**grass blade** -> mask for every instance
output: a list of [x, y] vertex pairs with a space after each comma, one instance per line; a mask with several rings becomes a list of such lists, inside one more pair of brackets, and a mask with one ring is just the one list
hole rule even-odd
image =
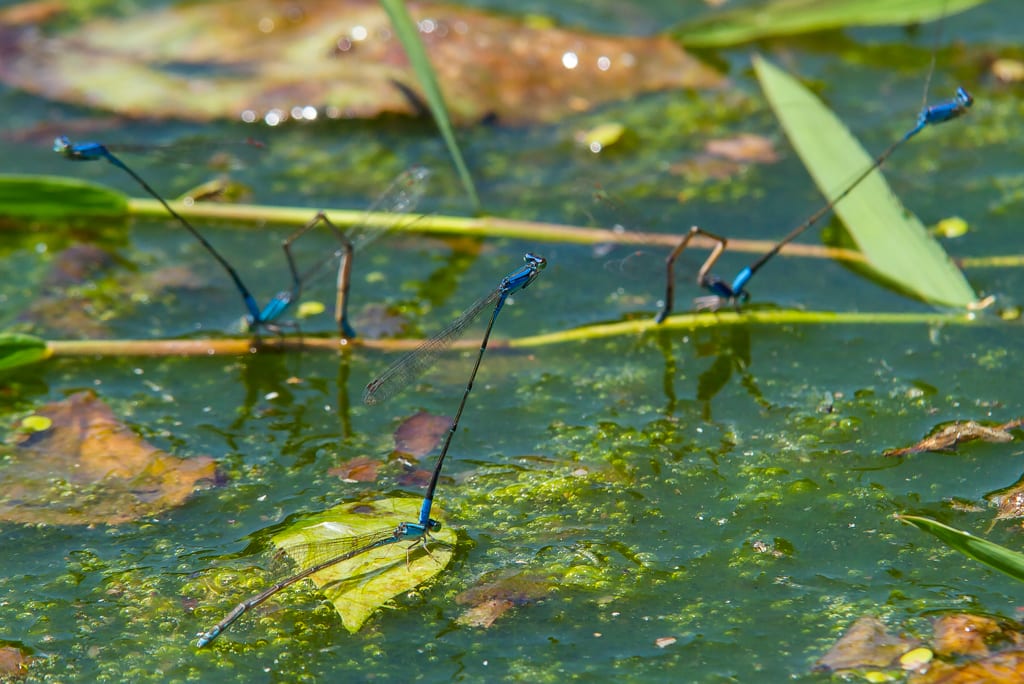
[[475, 210], [480, 208], [479, 199], [471, 176], [458, 146], [445, 102], [434, 71], [419, 36], [417, 24], [413, 21], [406, 8], [403, 0], [381, 0], [381, 4], [388, 15], [408, 57], [421, 86], [436, 123], [443, 137], [458, 171], [461, 180]]
[[[880, 277], [917, 297], [934, 304], [964, 308], [978, 301], [976, 295], [960, 271], [916, 216], [905, 209], [890, 189], [881, 173], [875, 172], [836, 206], [835, 211], [864, 255], [868, 264]], [[763, 90], [792, 144], [822, 193], [833, 198], [849, 181], [850, 177], [873, 163], [873, 159], [833, 113], [795, 79], [762, 58], [754, 58], [755, 69]]]
[[55, 176], [37, 176], [1, 175], [0, 180], [0, 215], [16, 219], [28, 219], [42, 221], [80, 222], [97, 218], [123, 218], [127, 211], [127, 200], [124, 195], [114, 190], [85, 181]]
[[48, 358], [51, 354], [45, 341], [37, 337], [24, 334], [12, 333], [0, 333], [0, 371], [26, 366]]
[[935, 536], [952, 548], [999, 571], [1003, 572], [1020, 581], [1024, 581], [1024, 554], [1020, 553], [926, 517], [907, 515], [896, 515], [898, 520], [915, 526]]
[[858, 26], [898, 25], [927, 22], [981, 5], [986, 0], [867, 0], [776, 0], [753, 7], [747, 7], [712, 15], [706, 18], [674, 28], [670, 33], [689, 48], [731, 46], [761, 39]]

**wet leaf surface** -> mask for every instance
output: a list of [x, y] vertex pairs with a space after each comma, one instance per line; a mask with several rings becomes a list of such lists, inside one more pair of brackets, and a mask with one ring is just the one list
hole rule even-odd
[[998, 622], [990, 617], [966, 614], [954, 614], [941, 617], [935, 621], [933, 629], [934, 633], [934, 651], [941, 656], [953, 657], [958, 656], [984, 657], [990, 655], [986, 640], [1003, 633], [1003, 628]]
[[918, 641], [908, 638], [891, 635], [885, 624], [877, 618], [870, 616], [863, 616], [856, 621], [825, 655], [820, 658], [815, 666], [815, 670], [833, 671], [877, 667], [889, 667], [904, 653], [917, 645]]
[[912, 640], [893, 638], [880, 621], [870, 616], [860, 618], [818, 663], [815, 669], [836, 671], [882, 668], [893, 672], [867, 672], [868, 681], [886, 681], [896, 678], [896, 667], [910, 672], [906, 682], [914, 684], [961, 684], [986, 682], [1005, 683], [1022, 681], [1024, 674], [1024, 636], [1017, 625], [1007, 620], [999, 621], [988, 616], [960, 613], [940, 616], [933, 623], [933, 648], [915, 647]]
[[452, 420], [450, 417], [430, 414], [424, 411], [420, 411], [404, 421], [396, 430], [394, 435], [396, 451], [420, 459], [429, 454], [436, 448], [450, 428]]
[[377, 479], [380, 462], [376, 460], [363, 456], [349, 460], [329, 470], [327, 474], [337, 477], [348, 482], [371, 482]]
[[1024, 476], [1010, 487], [988, 494], [985, 498], [997, 507], [997, 513], [994, 520], [1011, 519], [1024, 517]]
[[2, 646], [0, 649], [0, 679], [5, 682], [10, 681], [17, 681], [26, 677], [32, 659], [19, 649], [11, 646]]
[[[424, 107], [418, 85], [382, 8], [373, 0], [276, 2], [235, 0], [224, 2], [182, 4], [128, 17], [95, 20], [43, 36], [36, 23], [50, 12], [29, 12], [33, 4], [9, 8], [0, 15], [0, 39], [5, 45], [0, 77], [7, 84], [47, 98], [99, 108], [136, 118], [237, 119], [248, 111], [250, 117], [276, 123], [294, 115], [310, 118], [308, 106], [331, 118], [374, 117], [384, 113], [419, 115]], [[452, 5], [410, 2], [408, 7], [439, 79], [453, 120], [467, 124], [493, 117], [503, 122], [549, 121], [608, 102], [656, 90], [717, 87], [723, 83], [722, 75], [691, 57], [667, 37], [614, 37], [569, 30]]]
[[34, 414], [51, 420], [51, 427], [41, 431], [15, 431], [5, 450], [4, 464], [0, 474], [0, 519], [16, 522], [72, 525], [89, 524], [117, 524], [156, 514], [182, 504], [196, 488], [211, 485], [216, 479], [215, 462], [207, 456], [181, 459], [154, 448], [136, 435], [104, 402], [91, 392], [80, 392], [63, 401], [42, 406]]
[[457, 619], [458, 624], [473, 627], [489, 628], [504, 614], [515, 607], [526, 605], [550, 595], [552, 587], [551, 581], [523, 573], [499, 578], [479, 584], [455, 596], [457, 604], [469, 606]]
[[[420, 545], [410, 548], [412, 541], [404, 541], [383, 546], [332, 566], [309, 577], [333, 604], [349, 632], [355, 633], [373, 613], [385, 603], [401, 593], [414, 589], [441, 572], [451, 559], [457, 539], [455, 532], [444, 525], [435, 532], [427, 554]], [[407, 497], [344, 504], [304, 520], [297, 526], [273, 537], [274, 544], [290, 556], [300, 568], [310, 567], [326, 559], [318, 556], [318, 545], [330, 540], [364, 534], [394, 527], [404, 521], [417, 521], [422, 499]], [[443, 521], [443, 516], [434, 508], [433, 517]]]
[[976, 661], [958, 664], [937, 661], [926, 672], [913, 674], [907, 679], [907, 684], [1016, 684], [1024, 680], [1024, 651], [1015, 650], [1001, 653]]
[[974, 421], [956, 422], [942, 427], [932, 434], [911, 446], [884, 451], [884, 456], [895, 457], [926, 451], [938, 451], [951, 450], [961, 443], [977, 440], [999, 443], [1013, 441], [1013, 435], [1008, 431], [1018, 429], [1024, 423], [1024, 419], [1016, 419], [994, 427], [982, 425]]

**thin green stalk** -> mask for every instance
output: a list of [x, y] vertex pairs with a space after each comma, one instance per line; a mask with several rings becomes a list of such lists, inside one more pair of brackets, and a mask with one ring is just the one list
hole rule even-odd
[[461, 180], [475, 210], [480, 211], [480, 203], [472, 177], [466, 165], [455, 137], [454, 131], [444, 98], [435, 74], [420, 38], [418, 27], [409, 14], [403, 0], [381, 0], [381, 4], [388, 15], [423, 90], [428, 105], [454, 162]]

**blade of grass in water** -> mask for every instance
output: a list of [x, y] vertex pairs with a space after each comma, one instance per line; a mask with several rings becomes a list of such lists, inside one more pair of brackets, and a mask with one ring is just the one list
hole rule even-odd
[[1018, 580], [1024, 581], [1024, 554], [1012, 550], [926, 517], [907, 515], [896, 515], [898, 520], [915, 526], [935, 536], [952, 548], [993, 568], [1005, 573]]
[[691, 23], [677, 26], [670, 32], [687, 47], [725, 47], [767, 38], [830, 30], [851, 26], [901, 25], [927, 22], [981, 5], [986, 0], [852, 0], [776, 0], [755, 6], [717, 13]]
[[446, 105], [434, 71], [419, 36], [418, 26], [409, 15], [403, 0], [381, 0], [381, 5], [387, 13], [423, 90], [428, 105], [453, 159], [464, 187], [471, 200], [474, 210], [479, 211], [480, 205], [474, 183], [457, 143]]
[[[977, 297], [963, 275], [917, 217], [903, 207], [879, 172], [871, 175], [834, 208], [865, 257], [868, 263], [881, 277], [920, 298], [937, 305], [965, 307], [976, 302]], [[832, 197], [848, 182], [851, 175], [870, 166], [874, 160], [833, 113], [794, 78], [760, 57], [754, 59], [755, 70], [763, 90], [792, 144], [819, 188], [826, 197]], [[912, 122], [916, 112], [908, 112], [907, 119]], [[940, 134], [949, 134], [948, 128]]]

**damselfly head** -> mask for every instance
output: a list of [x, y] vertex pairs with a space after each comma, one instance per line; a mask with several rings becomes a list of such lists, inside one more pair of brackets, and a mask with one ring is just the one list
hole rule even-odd
[[68, 155], [71, 153], [71, 143], [68, 137], [64, 136], [56, 137], [53, 144], [53, 151], [61, 154]]
[[530, 253], [526, 253], [523, 260], [529, 265], [533, 267], [537, 270], [543, 270], [546, 266], [546, 259], [537, 255]]
[[961, 106], [965, 108], [972, 106], [973, 102], [973, 98], [967, 90], [962, 87], [958, 87], [956, 94], [956, 99]]

